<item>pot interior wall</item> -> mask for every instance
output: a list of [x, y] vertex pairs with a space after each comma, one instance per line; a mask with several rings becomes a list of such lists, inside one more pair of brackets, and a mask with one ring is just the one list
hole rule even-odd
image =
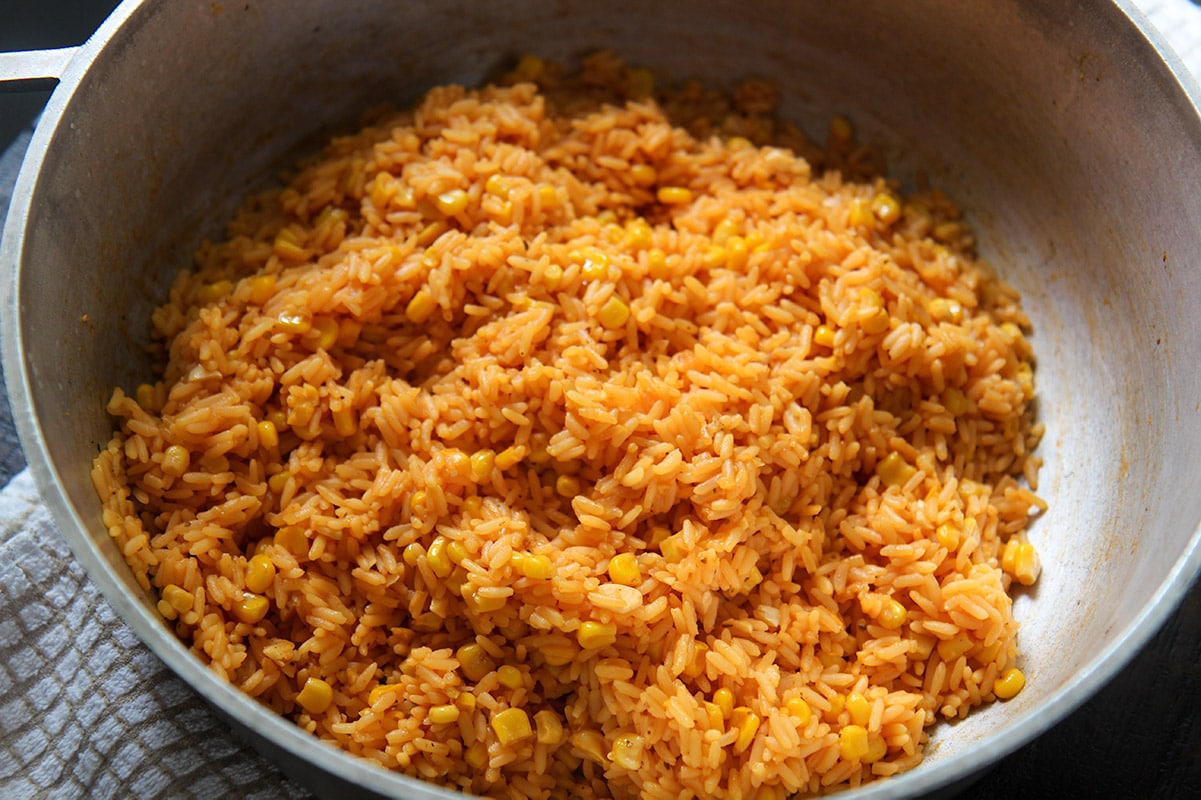
[[1018, 597], [1028, 688], [1012, 703], [995, 706], [939, 734], [925, 771], [949, 779], [956, 770], [940, 766], [1002, 725], [1012, 730], [1068, 687], [1136, 620], [1190, 544], [1201, 513], [1196, 453], [1201, 442], [1195, 359], [1201, 347], [1190, 313], [1201, 295], [1194, 254], [1201, 251], [1201, 212], [1188, 190], [1201, 184], [1197, 115], [1162, 63], [1139, 55], [1146, 46], [1116, 6], [1071, 16], [1054, 3], [923, 0], [902, 6], [878, 0], [829, 7], [823, 3], [496, 2], [388, 3], [355, 0], [332, 7], [316, 0], [267, 0], [252, 3], [164, 2], [122, 7], [128, 21], [95, 59], [52, 135], [26, 227], [19, 302], [29, 389], [47, 457], [106, 559], [124, 569], [105, 535], [88, 475], [89, 462], [112, 428], [102, 408], [114, 384], [130, 389], [147, 376], [147, 316], [202, 235], [213, 236], [237, 200], [320, 134], [346, 128], [359, 112], [382, 100], [406, 103], [437, 82], [477, 83], [522, 51], [565, 59], [604, 46], [671, 79], [697, 77], [720, 86], [750, 75], [776, 79], [788, 114], [819, 137], [835, 112], [851, 115], [865, 138], [883, 145], [895, 176], [910, 184], [920, 171], [966, 206], [986, 256], [1024, 295], [1035, 326], [1040, 414], [1047, 427], [1042, 493], [1052, 508], [1032, 529], [1046, 570], [1038, 587]]

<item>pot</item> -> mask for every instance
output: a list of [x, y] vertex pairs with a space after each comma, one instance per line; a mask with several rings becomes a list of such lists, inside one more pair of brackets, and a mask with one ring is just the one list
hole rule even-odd
[[815, 2], [705, 0], [691, 5], [642, 0], [446, 3], [296, 0], [126, 0], [84, 47], [21, 60], [21, 76], [60, 79], [28, 151], [0, 247], [4, 273], [3, 363], [25, 451], [43, 496], [76, 555], [124, 619], [162, 659], [288, 773], [324, 796], [451, 797], [445, 790], [377, 768], [310, 737], [221, 681], [178, 641], [136, 584], [106, 533], [89, 476], [90, 460], [112, 433], [104, 406], [114, 384], [130, 388], [148, 378], [148, 316], [203, 235], [213, 235], [242, 197], [277, 168], [381, 99], [405, 104], [436, 83], [479, 83], [507, 59], [526, 51], [564, 60], [603, 45], [669, 79], [695, 77], [721, 87], [747, 76], [769, 76], [780, 84], [785, 114], [815, 132], [836, 112], [852, 116], [863, 139], [881, 144], [893, 175], [911, 183], [921, 173], [967, 208], [984, 254], [1021, 293], [1035, 328], [1039, 414], [1046, 427], [1041, 491], [1051, 508], [1031, 529], [1045, 566], [1039, 585], [1015, 600], [1027, 687], [1015, 700], [978, 710], [960, 724], [935, 727], [925, 764], [907, 774], [852, 792], [859, 798], [910, 796], [951, 789], [1056, 723], [1119, 671], [1172, 611], [1201, 567], [1201, 375], [1201, 329], [1191, 321], [1201, 299], [1201, 207], [1194, 200], [1201, 179], [1199, 95], [1184, 70], [1126, 2], [864, 1], [837, 7]]

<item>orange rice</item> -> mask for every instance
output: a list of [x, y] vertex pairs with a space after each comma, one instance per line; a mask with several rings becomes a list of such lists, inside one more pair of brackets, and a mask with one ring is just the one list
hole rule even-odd
[[586, 59], [578, 77], [529, 56], [498, 86], [434, 88], [408, 113], [377, 113], [361, 132], [335, 139], [279, 188], [248, 200], [220, 243], [204, 245], [152, 320], [166, 363], [160, 380], [109, 402], [120, 429], [93, 467], [107, 527], [171, 626], [213, 670], [308, 731], [381, 765], [469, 792], [498, 797], [782, 797], [862, 784], [918, 765], [929, 726], [1020, 689], [1010, 584], [1037, 578], [1037, 555], [1024, 534], [1037, 499], [1032, 355], [1018, 295], [974, 257], [972, 233], [951, 201], [931, 190], [903, 197], [838, 119], [823, 150], [773, 115], [775, 90], [752, 80], [726, 98], [693, 85], [655, 91], [650, 75], [603, 53]]

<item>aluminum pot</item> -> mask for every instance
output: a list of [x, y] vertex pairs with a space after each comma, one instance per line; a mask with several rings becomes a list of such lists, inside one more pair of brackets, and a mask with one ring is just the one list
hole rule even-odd
[[351, 123], [359, 111], [384, 99], [404, 104], [435, 83], [480, 81], [506, 59], [528, 50], [564, 60], [601, 46], [670, 78], [695, 77], [720, 86], [754, 74], [778, 81], [786, 114], [816, 132], [834, 112], [854, 117], [864, 138], [882, 144], [893, 175], [909, 181], [920, 171], [967, 207], [986, 257], [1022, 292], [1035, 327], [1039, 413], [1047, 427], [1042, 492], [1052, 506], [1031, 531], [1045, 562], [1039, 586], [1016, 599], [1027, 688], [1013, 701], [979, 710], [959, 725], [936, 727], [925, 764], [907, 774], [852, 792], [860, 798], [915, 796], [952, 788], [1054, 724], [1117, 673], [1169, 615], [1201, 566], [1201, 374], [1201, 328], [1191, 321], [1201, 302], [1201, 203], [1201, 123], [1193, 81], [1127, 3], [1042, 0], [867, 0], [834, 6], [814, 0], [583, 1], [250, 0], [126, 0], [84, 47], [20, 60], [21, 74], [61, 79], [30, 145], [3, 237], [3, 364], [27, 456], [46, 502], [78, 558], [124, 619], [159, 656], [291, 775], [321, 794], [447, 797], [445, 790], [382, 770], [319, 742], [220, 681], [173, 636], [134, 581], [105, 532], [88, 474], [91, 459], [112, 431], [103, 407], [113, 385], [132, 386], [150, 376], [144, 352], [150, 311], [203, 234], [212, 235], [244, 194], [319, 136]]

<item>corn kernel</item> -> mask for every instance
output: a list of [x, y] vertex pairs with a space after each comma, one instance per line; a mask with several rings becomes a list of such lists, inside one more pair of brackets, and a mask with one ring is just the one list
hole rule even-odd
[[470, 681], [477, 682], [493, 671], [495, 663], [479, 644], [472, 643], [461, 646], [456, 652], [456, 656], [459, 661], [462, 672]]
[[437, 302], [429, 291], [423, 288], [414, 294], [407, 305], [405, 311], [406, 317], [415, 324], [419, 324], [427, 320], [437, 307]]
[[965, 633], [961, 633], [951, 639], [938, 641], [937, 650], [943, 662], [950, 664], [954, 662], [974, 646], [972, 639]]
[[497, 678], [500, 684], [510, 689], [517, 689], [523, 687], [525, 683], [521, 670], [514, 666], [510, 665], [503, 665], [497, 669]]
[[375, 706], [386, 694], [391, 693], [394, 697], [399, 694], [399, 689], [396, 685], [380, 684], [370, 690], [367, 703], [371, 706]]
[[486, 743], [482, 740], [478, 740], [468, 748], [464, 755], [465, 761], [477, 772], [485, 770], [489, 763], [489, 758]]
[[857, 692], [852, 692], [847, 695], [845, 707], [849, 714], [852, 722], [857, 725], [866, 727], [870, 718], [871, 712], [871, 706], [869, 701], [861, 694]]
[[636, 557], [633, 553], [621, 553], [616, 555], [610, 560], [607, 571], [610, 577], [614, 582], [628, 586], [636, 586], [642, 583], [641, 569]]
[[727, 720], [731, 718], [732, 713], [734, 709], [734, 697], [732, 691], [722, 686], [713, 693], [712, 701], [718, 707], [721, 712], [723, 719]]
[[905, 624], [908, 620], [908, 611], [901, 603], [894, 598], [889, 597], [883, 603], [881, 609], [876, 618], [879, 623], [884, 627], [891, 630], [896, 630]]
[[605, 328], [614, 329], [623, 327], [630, 316], [631, 312], [629, 307], [623, 299], [616, 295], [612, 295], [600, 309], [598, 317], [600, 322]]
[[478, 614], [492, 613], [505, 607], [507, 603], [507, 595], [481, 594], [478, 585], [461, 594], [471, 610]]
[[643, 740], [638, 736], [631, 734], [622, 734], [615, 738], [609, 757], [612, 762], [627, 770], [636, 770], [641, 767], [643, 754]]
[[900, 219], [901, 213], [901, 203], [894, 195], [885, 192], [876, 195], [871, 202], [871, 209], [874, 215], [878, 220], [886, 225], [892, 225]]
[[901, 488], [917, 473], [917, 469], [905, 462], [901, 455], [896, 452], [891, 452], [877, 464], [877, 474], [885, 485]]
[[672, 186], [665, 186], [659, 188], [656, 194], [658, 201], [666, 205], [683, 205], [691, 202], [692, 198], [692, 193], [690, 189], [686, 187]]
[[600, 649], [613, 644], [616, 640], [616, 625], [612, 623], [602, 623], [589, 620], [581, 623], [577, 633], [577, 640], [582, 648], [589, 649]]
[[537, 196], [539, 203], [544, 209], [549, 208], [553, 208], [559, 204], [559, 195], [558, 190], [554, 185], [548, 184], [538, 185]]
[[138, 404], [144, 409], [151, 411], [155, 410], [155, 390], [153, 386], [147, 383], [143, 383], [138, 386], [135, 392], [135, 398]]
[[333, 691], [331, 685], [319, 678], [309, 677], [295, 699], [309, 714], [319, 714], [325, 711], [331, 705], [333, 698]]
[[425, 247], [431, 244], [450, 228], [449, 224], [444, 220], [437, 220], [427, 225], [416, 235], [415, 244], [419, 247]]
[[814, 342], [822, 347], [833, 348], [835, 341], [835, 335], [833, 329], [823, 323], [817, 327], [814, 332]]
[[558, 716], [553, 710], [545, 709], [535, 713], [534, 718], [536, 729], [536, 739], [539, 744], [558, 745], [564, 740], [564, 729]]
[[179, 586], [174, 584], [169, 584], [162, 589], [161, 595], [163, 599], [177, 612], [181, 614], [191, 610], [193, 606], [193, 597], [191, 593]]
[[599, 251], [588, 251], [578, 256], [582, 260], [581, 269], [581, 274], [584, 279], [590, 281], [602, 280], [607, 277], [610, 263], [608, 256]]
[[520, 560], [517, 566], [519, 571], [527, 578], [543, 580], [551, 579], [555, 572], [553, 563], [547, 555], [527, 555]]
[[261, 553], [252, 557], [248, 562], [245, 579], [246, 587], [255, 593], [263, 593], [273, 584], [276, 573], [276, 568], [270, 557], [265, 554]]
[[949, 322], [957, 325], [964, 320], [965, 314], [962, 304], [952, 299], [939, 297], [930, 301], [927, 308], [933, 319], [938, 322]]
[[940, 545], [953, 552], [958, 549], [960, 542], [960, 534], [958, 528], [948, 523], [939, 526], [936, 532], [936, 538]]
[[808, 703], [801, 696], [794, 696], [787, 701], [785, 706], [788, 713], [799, 720], [802, 727], [807, 725], [812, 717], [812, 711]]
[[460, 714], [460, 710], [457, 706], [450, 704], [436, 705], [430, 708], [427, 719], [433, 724], [447, 724], [456, 722], [459, 718]]
[[274, 423], [269, 420], [263, 420], [257, 423], [256, 429], [257, 436], [260, 446], [269, 449], [277, 448], [279, 441], [277, 428]]
[[274, 538], [274, 543], [296, 557], [306, 555], [309, 551], [309, 542], [304, 529], [298, 526], [289, 526], [276, 531]]
[[303, 335], [311, 329], [312, 325], [311, 320], [308, 316], [301, 312], [291, 311], [285, 311], [278, 314], [276, 318], [276, 327], [280, 330], [286, 333]]
[[280, 258], [287, 261], [302, 261], [307, 257], [308, 253], [299, 243], [286, 236], [281, 232], [275, 239], [272, 246], [273, 253]]
[[547, 287], [552, 290], [556, 289], [560, 284], [564, 275], [562, 267], [553, 263], [546, 266], [542, 274], [543, 279]]
[[647, 251], [647, 269], [652, 278], [659, 279], [665, 279], [670, 276], [671, 272], [666, 259], [666, 254], [661, 249], [653, 248]]
[[460, 540], [449, 540], [446, 547], [446, 551], [452, 563], [457, 565], [470, 556], [466, 546]]
[[682, 560], [687, 553], [681, 534], [673, 534], [662, 540], [659, 544], [660, 553], [663, 555], [664, 559], [670, 563], [676, 563]]
[[532, 736], [533, 732], [528, 715], [522, 708], [509, 708], [494, 714], [491, 721], [491, 725], [502, 745], [514, 744]]
[[1002, 554], [1002, 569], [1014, 577], [1020, 584], [1029, 586], [1035, 583], [1041, 570], [1040, 560], [1034, 546], [1027, 542], [1012, 539], [1007, 542]]
[[276, 281], [276, 276], [271, 274], [266, 274], [262, 275], [256, 275], [247, 279], [248, 289], [248, 298], [250, 302], [259, 305], [265, 304], [275, 293]]
[[931, 231], [933, 238], [940, 242], [946, 243], [950, 243], [959, 238], [963, 232], [963, 228], [959, 223], [952, 221], [945, 221], [936, 224]]
[[706, 668], [707, 662], [707, 654], [710, 648], [703, 642], [697, 641], [694, 645], [693, 657], [684, 668], [684, 674], [689, 677], [696, 678], [703, 674]]
[[626, 227], [626, 233], [624, 239], [625, 244], [630, 247], [637, 249], [647, 249], [653, 244], [653, 233], [649, 224], [642, 217], [637, 217], [629, 222]]
[[840, 751], [843, 759], [850, 761], [862, 760], [869, 753], [868, 733], [862, 725], [851, 724], [843, 727], [840, 732]]
[[890, 326], [890, 317], [884, 305], [883, 298], [874, 290], [866, 287], [859, 290], [859, 301], [861, 308], [859, 318], [860, 327], [868, 334], [877, 334], [886, 331]]
[[434, 197], [434, 204], [438, 211], [447, 216], [454, 216], [463, 212], [467, 207], [469, 200], [467, 193], [463, 189], [455, 188], [442, 193]]
[[723, 715], [719, 706], [715, 703], [708, 701], [704, 701], [703, 706], [705, 711], [708, 727], [716, 731], [724, 732], [725, 728]]
[[506, 470], [520, 462], [523, 457], [523, 448], [516, 446], [511, 446], [496, 454], [494, 461], [495, 467], [503, 471]]
[[170, 445], [164, 452], [162, 462], [162, 469], [165, 474], [177, 477], [181, 476], [187, 471], [190, 464], [190, 453], [186, 448], [180, 445]]
[[845, 706], [845, 695], [840, 694], [836, 694], [829, 699], [830, 708], [826, 711], [824, 715], [827, 721], [834, 722], [842, 712]]
[[741, 753], [749, 748], [761, 724], [761, 717], [744, 705], [733, 709], [731, 717], [731, 726], [737, 730], [738, 734], [734, 744], [734, 753]]
[[631, 165], [629, 174], [632, 181], [635, 185], [646, 188], [654, 185], [658, 178], [657, 170], [652, 165], [643, 163]]
[[464, 691], [459, 693], [454, 702], [461, 710], [470, 712], [476, 708], [477, 702], [475, 695], [468, 691]]
[[888, 748], [887, 743], [882, 736], [875, 734], [869, 734], [868, 743], [868, 752], [860, 759], [865, 763], [874, 763], [880, 760], [886, 756]]
[[1025, 682], [1025, 677], [1021, 670], [1014, 668], [1010, 668], [1003, 673], [994, 683], [993, 688], [994, 693], [999, 699], [1006, 700], [1012, 699], [1024, 688]]
[[266, 597], [256, 594], [250, 594], [245, 596], [233, 606], [233, 613], [240, 621], [251, 624], [261, 621], [266, 615], [269, 609], [269, 602]]
[[848, 224], [853, 226], [860, 227], [872, 225], [875, 221], [875, 217], [872, 212], [868, 201], [861, 198], [855, 198], [851, 202], [848, 214]]
[[353, 435], [358, 429], [358, 425], [353, 409], [348, 406], [344, 405], [330, 412], [335, 431], [339, 437], [347, 438]]
[[483, 505], [482, 498], [477, 495], [473, 495], [466, 498], [463, 502], [463, 513], [469, 516], [477, 516], [481, 513]]
[[448, 540], [440, 535], [435, 537], [426, 554], [426, 561], [433, 573], [440, 578], [447, 578], [453, 570], [454, 566], [447, 551]]
[[416, 566], [420, 559], [426, 552], [424, 547], [420, 543], [414, 542], [406, 546], [402, 552], [402, 558], [407, 565], [411, 567]]
[[744, 269], [747, 263], [749, 255], [749, 249], [745, 239], [739, 236], [732, 236], [725, 245], [727, 254], [726, 265], [729, 269], [740, 271]]
[[495, 453], [490, 449], [485, 449], [474, 452], [470, 458], [472, 479], [476, 482], [480, 483], [491, 480], [493, 470], [495, 463]]
[[567, 498], [573, 498], [579, 494], [581, 488], [579, 480], [575, 477], [570, 475], [561, 475], [556, 479], [555, 486], [555, 490], [558, 495]]
[[739, 136], [733, 136], [728, 139], [726, 143], [727, 149], [733, 152], [737, 152], [749, 149], [753, 147], [753, 143], [745, 137]]
[[728, 257], [727, 251], [723, 247], [716, 245], [711, 245], [701, 254], [701, 265], [706, 269], [712, 270], [720, 268], [725, 265]]
[[495, 173], [486, 180], [484, 190], [489, 194], [504, 198], [508, 198], [513, 187], [511, 180], [499, 173]]

